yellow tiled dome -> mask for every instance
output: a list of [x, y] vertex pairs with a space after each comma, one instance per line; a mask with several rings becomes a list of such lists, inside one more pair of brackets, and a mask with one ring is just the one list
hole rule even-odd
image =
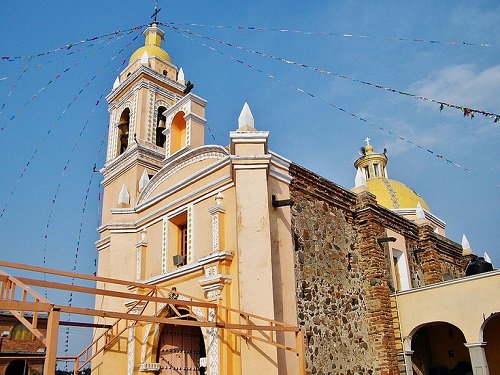
[[398, 181], [382, 177], [380, 178], [374, 178], [367, 180], [368, 191], [375, 195], [378, 203], [383, 206], [390, 209], [401, 208], [416, 208], [419, 202], [422, 208], [430, 212], [430, 208], [422, 197], [413, 190], [404, 184]]

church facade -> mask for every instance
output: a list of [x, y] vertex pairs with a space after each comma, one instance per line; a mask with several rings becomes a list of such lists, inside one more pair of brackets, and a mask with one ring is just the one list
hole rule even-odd
[[[469, 366], [477, 374], [487, 374], [488, 366], [499, 366], [485, 348], [500, 348], [494, 333], [500, 332], [500, 305], [489, 296], [465, 316], [456, 311], [419, 320], [413, 313], [437, 296], [447, 287], [473, 290], [478, 282], [482, 288], [499, 281], [500, 274], [496, 271], [462, 280], [466, 265], [475, 257], [469, 249], [445, 238], [445, 223], [434, 215], [421, 197], [403, 184], [388, 178], [386, 153], [376, 153], [368, 141], [356, 163], [356, 187], [350, 191], [268, 150], [269, 131], [258, 130], [248, 104], [244, 105], [234, 130], [229, 133], [229, 146], [205, 145], [205, 100], [189, 91], [192, 87], [161, 45], [164, 33], [154, 22], [145, 30], [145, 45], [133, 54], [127, 68], [119, 75], [108, 98], [110, 116], [107, 157], [102, 169], [104, 196], [98, 248], [98, 276], [128, 280], [164, 289], [170, 298], [215, 302], [229, 311], [244, 311], [237, 318], [251, 325], [261, 317], [273, 326], [301, 328], [302, 336], [287, 335], [285, 331], [247, 335], [197, 325], [139, 324], [123, 332], [121, 340], [92, 359], [93, 374], [300, 374], [302, 357], [307, 374], [427, 374], [442, 365], [450, 369]], [[132, 305], [108, 296], [97, 296], [96, 307], [106, 310], [129, 311], [148, 316], [177, 316], [192, 322], [217, 321], [214, 310], [192, 309], [174, 311], [168, 305]], [[446, 344], [448, 358], [437, 353], [444, 344], [442, 331], [452, 340]], [[303, 345], [305, 357], [287, 349], [295, 345]], [[145, 293], [141, 288], [123, 288], [124, 292]], [[488, 345], [482, 337], [485, 331], [492, 337]], [[275, 345], [269, 345], [261, 339], [270, 336]], [[477, 322], [476, 315], [484, 316], [483, 322]]]

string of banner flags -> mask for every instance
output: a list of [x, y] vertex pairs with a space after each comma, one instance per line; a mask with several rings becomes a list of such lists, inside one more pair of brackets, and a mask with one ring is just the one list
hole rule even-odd
[[235, 57], [205, 43], [197, 40], [191, 36], [196, 36], [196, 33], [187, 33], [177, 29], [176, 32], [189, 40], [193, 41], [212, 51], [217, 53], [226, 58], [232, 61], [240, 64], [257, 72], [266, 76], [267, 78], [272, 79], [279, 83], [287, 86], [293, 90], [317, 100], [318, 100], [332, 108], [347, 114], [380, 131], [384, 132], [425, 152], [439, 160], [443, 161], [448, 165], [454, 166], [461, 169], [466, 172], [483, 179], [489, 183], [494, 185], [498, 188], [500, 188], [500, 184], [496, 183], [491, 179], [485, 177], [467, 167], [453, 161], [445, 155], [437, 152], [392, 131], [372, 122], [361, 116], [331, 102], [326, 99], [307, 90], [294, 85], [279, 78], [275, 75], [265, 71], [245, 62], [239, 58]]
[[263, 57], [269, 58], [277, 61], [302, 68], [306, 68], [321, 74], [334, 76], [354, 82], [401, 95], [421, 100], [438, 104], [441, 111], [446, 107], [460, 110], [463, 114], [464, 117], [474, 118], [475, 115], [481, 115], [486, 117], [492, 119], [494, 124], [498, 124], [500, 121], [500, 115], [495, 113], [446, 102], [441, 100], [431, 98], [401, 90], [396, 89], [367, 81], [353, 78], [349, 76], [299, 62], [276, 56], [272, 54], [262, 52], [236, 44], [225, 41], [219, 39], [194, 32], [190, 30], [176, 27], [169, 24], [162, 24], [166, 27], [201, 38], [227, 46]]
[[[97, 51], [93, 51], [86, 55], [81, 59], [74, 62], [72, 66], [66, 67], [63, 71], [59, 72], [53, 77], [43, 86], [39, 89], [27, 100], [19, 107], [8, 117], [8, 121], [13, 121], [16, 117], [24, 112], [36, 99], [40, 97], [41, 94], [55, 82], [62, 78], [66, 74], [78, 66], [90, 56], [94, 56]], [[106, 45], [100, 47], [98, 50], [101, 50], [124, 37], [126, 35], [122, 35], [106, 43]], [[0, 132], [6, 130], [6, 124], [2, 124], [0, 127]], [[6, 102], [3, 102], [1, 109], [2, 111], [5, 106]], [[11, 97], [12, 89], [9, 93], [8, 97]], [[0, 115], [2, 112], [0, 111]]]
[[[81, 47], [76, 50], [72, 50], [68, 53], [59, 55], [56, 59], [52, 59], [44, 61], [44, 64], [25, 65], [21, 71], [16, 74], [7, 94], [7, 98], [11, 98], [17, 88], [17, 84], [30, 69], [42, 69], [45, 65], [57, 62], [64, 58], [78, 53], [107, 41], [106, 46], [102, 46], [97, 50], [102, 50], [107, 46], [119, 40], [125, 36], [133, 32], [132, 30], [126, 34], [121, 34], [117, 36], [114, 34], [108, 38], [99, 40], [94, 43], [87, 44]], [[36, 94], [31, 98], [33, 99], [46, 89], [46, 87], [52, 83], [50, 80], [45, 87], [40, 88]], [[8, 101], [6, 99], [0, 107], [0, 115], [2, 114]], [[70, 69], [67, 69], [56, 75], [57, 79], [58, 79]], [[19, 107], [11, 117], [12, 118], [19, 114]], [[95, 51], [91, 51], [91, 55], [95, 54]], [[85, 56], [82, 60], [84, 60], [89, 56]], [[5, 77], [3, 78], [7, 79], [10, 77]]]
[[109, 33], [91, 37], [75, 42], [66, 44], [66, 45], [58, 47], [54, 49], [35, 54], [30, 55], [18, 56], [7, 56], [9, 55], [0, 56], [0, 62], [15, 62], [19, 60], [29, 60], [40, 57], [49, 55], [56, 52], [64, 50], [68, 50], [78, 45], [94, 41], [105, 38], [109, 36], [119, 35], [123, 33], [132, 32], [142, 29], [147, 24], [143, 24], [126, 29], [122, 30], [119, 30]]
[[317, 35], [339, 37], [352, 39], [356, 38], [361, 39], [370, 39], [396, 41], [401, 41], [421, 43], [446, 45], [455, 46], [491, 47], [495, 45], [488, 43], [476, 42], [458, 41], [452, 40], [444, 41], [432, 39], [416, 38], [408, 38], [397, 36], [393, 36], [389, 35], [385, 36], [378, 36], [358, 34], [332, 32], [320, 31], [305, 31], [293, 29], [268, 27], [243, 26], [221, 25], [212, 25], [196, 23], [185, 23], [170, 22], [162, 24], [166, 26], [187, 26], [204, 27], [216, 29], [226, 29], [241, 30], [263, 32], [269, 31], [283, 33], [291, 33], [307, 35]]
[[[84, 85], [67, 105], [52, 124], [42, 138], [23, 168], [14, 185], [0, 213], [0, 219], [3, 217], [9, 204], [13, 197], [19, 185], [31, 164], [49, 136], [70, 108], [77, 100], [85, 90], [97, 77], [102, 71], [106, 68], [134, 42], [140, 35], [136, 35], [129, 43], [116, 54], [90, 78], [90, 80]], [[127, 62], [127, 59], [123, 59], [122, 66]], [[97, 105], [101, 102], [97, 99], [96, 104]]]

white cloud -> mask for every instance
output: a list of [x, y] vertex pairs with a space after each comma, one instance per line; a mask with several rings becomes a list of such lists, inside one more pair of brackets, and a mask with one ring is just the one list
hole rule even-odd
[[429, 76], [411, 85], [410, 91], [429, 98], [458, 105], [482, 110], [492, 112], [497, 112], [500, 105], [500, 92], [498, 89], [500, 86], [500, 64], [480, 71], [473, 64], [464, 64], [462, 65], [453, 65], [439, 71], [431, 73]]

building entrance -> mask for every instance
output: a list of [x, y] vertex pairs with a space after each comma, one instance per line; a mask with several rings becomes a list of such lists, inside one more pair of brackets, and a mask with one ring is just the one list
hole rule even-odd
[[158, 361], [161, 367], [159, 375], [205, 375], [205, 368], [200, 366], [200, 358], [206, 357], [202, 333], [199, 327], [184, 326], [164, 325], [161, 332], [158, 349]]

